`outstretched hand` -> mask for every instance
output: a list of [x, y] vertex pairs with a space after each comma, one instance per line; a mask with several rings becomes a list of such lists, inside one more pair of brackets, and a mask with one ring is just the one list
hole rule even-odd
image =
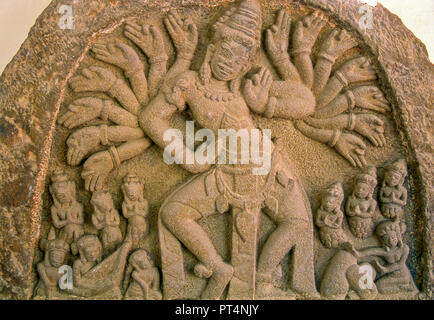
[[367, 86], [360, 86], [352, 89], [355, 99], [355, 103], [358, 107], [377, 112], [382, 113], [390, 112], [391, 110], [389, 102], [387, 101], [382, 92], [379, 88], [373, 85]]
[[384, 135], [384, 122], [376, 116], [372, 114], [362, 113], [356, 115], [356, 125], [354, 130], [360, 134], [366, 137], [373, 145], [377, 147], [381, 147], [385, 146], [386, 142]]
[[324, 14], [316, 12], [303, 18], [303, 20], [298, 22], [296, 25], [292, 43], [292, 48], [293, 52], [299, 53], [304, 52], [310, 53], [322, 28], [323, 28], [326, 22]]
[[115, 75], [110, 71], [102, 67], [92, 66], [87, 68], [82, 71], [82, 75], [74, 77], [70, 79], [69, 83], [72, 89], [76, 92], [97, 91], [106, 92], [110, 90], [115, 83], [117, 79]]
[[58, 123], [61, 124], [70, 129], [74, 128], [94, 119], [100, 116], [103, 108], [103, 100], [97, 98], [89, 97], [81, 98], [76, 100], [68, 106], [68, 110], [65, 114], [61, 115], [58, 119]]
[[288, 14], [285, 10], [280, 10], [277, 17], [276, 22], [271, 28], [266, 31], [266, 48], [271, 58], [275, 62], [287, 57], [289, 58], [288, 50], [289, 42], [289, 34], [291, 27], [291, 20]]
[[336, 59], [348, 50], [356, 46], [357, 44], [356, 40], [351, 37], [351, 36], [347, 31], [338, 29], [334, 29], [328, 36], [321, 46], [320, 52]]
[[160, 29], [153, 25], [149, 25], [145, 24], [141, 26], [135, 23], [131, 22], [126, 22], [124, 33], [126, 37], [135, 43], [145, 54], [149, 59], [154, 60], [159, 59], [163, 60], [167, 60], [167, 55], [163, 39], [163, 35]]
[[364, 155], [365, 155], [365, 151], [367, 147], [365, 143], [358, 137], [352, 134], [342, 133], [337, 142], [334, 148], [344, 157], [355, 167], [359, 167], [362, 168], [367, 165]]
[[116, 66], [120, 68], [126, 72], [131, 73], [137, 70], [144, 70], [143, 64], [135, 51], [132, 47], [122, 43], [118, 43], [114, 44], [96, 44], [91, 48], [97, 59]]
[[374, 70], [366, 57], [358, 57], [348, 61], [338, 70], [344, 74], [344, 75], [350, 83], [362, 81], [369, 81], [377, 79], [376, 71]]
[[96, 126], [91, 126], [82, 128], [74, 132], [68, 137], [67, 142], [68, 149], [67, 154], [67, 163], [72, 166], [76, 166], [80, 164], [84, 157], [85, 157], [92, 151], [96, 149], [99, 145], [101, 140], [100, 135], [100, 128]]
[[176, 11], [172, 10], [168, 14], [164, 21], [167, 29], [171, 37], [178, 54], [192, 59], [198, 43], [198, 32], [197, 27], [191, 19], [187, 18], [181, 19]]
[[113, 168], [113, 164], [111, 156], [108, 151], [103, 151], [94, 154], [86, 160], [83, 166], [83, 170], [81, 175], [85, 182], [85, 189], [92, 192], [96, 190], [102, 190], [103, 186], [108, 175]]
[[272, 76], [269, 70], [263, 67], [262, 67], [259, 72], [254, 75], [251, 79], [247, 79], [246, 83], [243, 90], [245, 100], [249, 106], [255, 111], [259, 113], [265, 111], [265, 107], [268, 100], [269, 95], [269, 91], [273, 81]]

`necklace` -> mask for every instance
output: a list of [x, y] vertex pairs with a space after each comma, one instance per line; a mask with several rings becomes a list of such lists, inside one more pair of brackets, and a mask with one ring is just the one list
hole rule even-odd
[[196, 79], [195, 84], [196, 88], [208, 99], [212, 101], [218, 101], [216, 102], [223, 101], [223, 102], [232, 101], [235, 97], [235, 95], [231, 92], [216, 92], [211, 89], [208, 88], [201, 83], [199, 79]]

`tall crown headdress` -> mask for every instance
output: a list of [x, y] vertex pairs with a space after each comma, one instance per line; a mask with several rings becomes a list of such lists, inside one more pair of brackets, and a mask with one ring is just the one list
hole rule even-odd
[[251, 44], [253, 48], [260, 46], [261, 36], [261, 28], [262, 24], [260, 3], [256, 0], [244, 0], [237, 6], [230, 9], [221, 17], [217, 21], [214, 26], [215, 36], [228, 36], [235, 35], [241, 38]]

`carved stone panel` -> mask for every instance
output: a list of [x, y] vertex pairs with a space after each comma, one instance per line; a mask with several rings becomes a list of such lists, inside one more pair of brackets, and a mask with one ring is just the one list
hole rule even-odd
[[240, 0], [234, 1], [110, 1], [94, 0], [75, 7], [73, 28], [60, 28], [54, 18], [62, 1], [54, 0], [40, 17], [20, 51], [0, 78], [0, 149], [1, 163], [0, 233], [0, 296], [8, 298], [47, 299], [284, 299], [432, 299], [433, 272], [432, 259], [432, 148], [431, 113], [433, 67], [422, 44], [382, 6], [375, 7], [372, 29], [361, 29], [358, 0], [343, 2], [311, 0], [277, 1]]

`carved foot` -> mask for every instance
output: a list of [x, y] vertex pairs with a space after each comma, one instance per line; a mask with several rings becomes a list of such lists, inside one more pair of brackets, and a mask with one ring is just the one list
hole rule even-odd
[[213, 273], [206, 287], [201, 296], [201, 300], [219, 300], [224, 290], [232, 278], [234, 270], [231, 265], [227, 264], [222, 261], [218, 263], [214, 269]]
[[206, 279], [210, 278], [212, 276], [213, 272], [210, 268], [206, 267], [204, 264], [200, 263], [194, 267], [194, 273], [197, 277], [201, 278]]

